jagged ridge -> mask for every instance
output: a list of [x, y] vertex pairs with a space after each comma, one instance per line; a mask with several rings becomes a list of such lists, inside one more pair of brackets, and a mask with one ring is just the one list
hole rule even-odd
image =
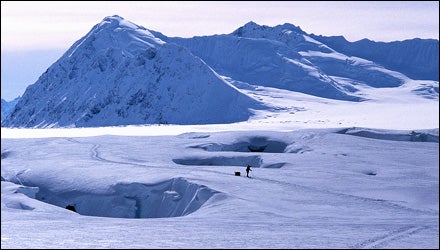
[[79, 40], [32, 85], [28, 88], [4, 126], [22, 127], [42, 127], [73, 126], [77, 127], [159, 123], [188, 124], [213, 123], [226, 123], [247, 120], [251, 114], [248, 108], [257, 105], [256, 101], [246, 96], [223, 80], [201, 60], [179, 45], [167, 43], [153, 36], [149, 31], [118, 16], [112, 16], [95, 25], [89, 33]]
[[[309, 35], [296, 26], [288, 23], [271, 27], [250, 22], [229, 34], [188, 38], [170, 38], [158, 32], [145, 29], [116, 15], [106, 18], [81, 39], [74, 43], [70, 49], [41, 76], [37, 82], [29, 87], [11, 114], [2, 125], [13, 127], [42, 127], [73, 126], [78, 127], [168, 123], [182, 124], [227, 123], [247, 120], [252, 114], [251, 109], [266, 108], [239, 90], [243, 84], [280, 88], [326, 98], [350, 101], [363, 101], [367, 98], [362, 92], [363, 87], [390, 88], [402, 86], [407, 77], [398, 72], [393, 72], [372, 61], [357, 57], [355, 53], [346, 55], [336, 49], [337, 45], [323, 43], [321, 37]], [[413, 93], [426, 98], [438, 99], [438, 82], [425, 81], [412, 88]], [[425, 57], [427, 49], [414, 50], [418, 61]], [[368, 52], [368, 43], [361, 49]], [[412, 42], [419, 44], [417, 39]], [[424, 45], [414, 47], [423, 48]]]

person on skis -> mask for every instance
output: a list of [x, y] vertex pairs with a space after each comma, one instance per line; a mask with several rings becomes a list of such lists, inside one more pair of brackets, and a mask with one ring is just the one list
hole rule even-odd
[[247, 177], [249, 177], [250, 179], [249, 172], [249, 171], [253, 171], [251, 170], [251, 166], [249, 165], [247, 165], [246, 170]]

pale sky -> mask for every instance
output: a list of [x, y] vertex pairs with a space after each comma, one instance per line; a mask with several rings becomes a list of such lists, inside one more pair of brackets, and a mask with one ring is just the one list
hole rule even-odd
[[348, 41], [354, 41], [366, 38], [376, 41], [389, 41], [410, 39], [415, 37], [439, 39], [439, 1], [418, 2], [396, 1], [389, 2], [367, 1], [354, 2], [334, 1], [292, 2], [254, 1], [244, 1], [170, 2], [158, 2], [130, 1], [116, 2], [112, 1], [100, 2], [96, 1], [64, 2], [60, 1], [50, 2], [29, 2], [1, 1], [1, 50], [28, 50], [61, 48], [66, 50], [77, 40], [86, 34], [93, 26], [101, 21], [104, 17], [116, 14], [148, 29], [158, 31], [168, 36], [190, 37], [195, 36], [231, 33], [235, 30], [249, 21], [253, 21], [261, 25], [275, 26], [286, 22], [299, 26], [307, 33], [313, 33], [317, 35], [343, 35]]
[[196, 2], [122, 1], [53, 1], [1, 1], [1, 92], [2, 98], [9, 100], [23, 94], [26, 87], [31, 84], [75, 42], [80, 39], [107, 16], [118, 15], [136, 24], [152, 30], [160, 32], [169, 37], [188, 37], [219, 34], [228, 34], [252, 20], [260, 25], [274, 26], [286, 23], [290, 23], [300, 27], [306, 33], [318, 35], [331, 36], [341, 35], [351, 42], [366, 38], [376, 41], [388, 42], [416, 38], [428, 38], [439, 39], [439, 1], [418, 2], [414, 1], [306, 1], [216, 1]]

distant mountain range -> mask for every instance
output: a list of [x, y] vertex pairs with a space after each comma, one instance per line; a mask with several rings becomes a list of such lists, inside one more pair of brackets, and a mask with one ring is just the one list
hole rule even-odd
[[344, 37], [340, 36], [327, 37], [323, 36], [317, 36], [312, 34], [311, 37], [325, 44], [346, 55], [364, 58], [375, 62], [389, 69], [400, 72], [413, 79], [424, 80], [432, 80], [439, 81], [439, 41], [432, 39], [425, 39], [415, 38], [410, 40], [389, 42], [377, 42], [365, 39], [354, 42], [347, 41]]
[[1, 99], [1, 121], [9, 115], [13, 110], [15, 106], [18, 102], [20, 98], [21, 97], [18, 97], [10, 101], [7, 101], [3, 99]]
[[[247, 88], [262, 86], [294, 91], [325, 98], [356, 102], [367, 100], [361, 92], [359, 86], [368, 86], [374, 88], [390, 88], [402, 86], [405, 77], [438, 81], [438, 40], [416, 39], [399, 42], [378, 43], [367, 40], [351, 43], [340, 37], [326, 37], [307, 34], [298, 27], [291, 24], [286, 24], [270, 27], [250, 22], [228, 34], [188, 38], [168, 37], [159, 32], [146, 29], [116, 15], [107, 17], [82, 38], [73, 44], [34, 84], [29, 86], [7, 118], [3, 119], [3, 99], [2, 104], [2, 127], [88, 127], [145, 124], [197, 124], [228, 123], [248, 120], [253, 114], [254, 110], [265, 109], [265, 105], [240, 90], [245, 84]], [[438, 97], [438, 83], [433, 89]]]

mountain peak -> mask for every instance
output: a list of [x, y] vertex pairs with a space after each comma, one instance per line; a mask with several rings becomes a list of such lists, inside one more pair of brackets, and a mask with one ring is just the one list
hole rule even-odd
[[115, 15], [105, 17], [103, 20], [103, 21], [107, 21], [120, 20], [125, 20], [124, 18], [120, 16], [115, 14]]
[[129, 56], [135, 54], [135, 51], [159, 47], [165, 43], [165, 42], [160, 39], [155, 37], [150, 31], [127, 20], [118, 15], [106, 16], [101, 22], [97, 24], [81, 39], [76, 42], [67, 52], [69, 57], [81, 49], [85, 47], [89, 50], [104, 51], [110, 48], [114, 48], [123, 51], [125, 55]]
[[109, 22], [118, 21], [125, 20], [124, 18], [118, 15], [113, 15], [111, 16], [107, 16], [101, 21], [104, 22]]
[[259, 25], [256, 23], [252, 21], [250, 21], [244, 25], [233, 32], [232, 35], [239, 36], [239, 37], [243, 36], [251, 31], [260, 30], [267, 27], [268, 26], [263, 26]]
[[296, 26], [290, 23], [284, 23], [283, 25], [279, 25], [274, 27], [275, 28], [280, 28], [285, 30], [285, 29], [296, 32], [301, 34], [305, 34], [305, 32], [298, 26]]
[[232, 35], [233, 35], [241, 37], [262, 37], [264, 38], [272, 35], [269, 34], [280, 34], [288, 32], [293, 32], [299, 34], [305, 34], [305, 32], [301, 30], [299, 26], [296, 26], [292, 24], [288, 23], [282, 24], [284, 25], [279, 25], [272, 27], [265, 25], [260, 25], [256, 23], [254, 21], [250, 21], [244, 25], [233, 32]]
[[46, 127], [86, 127], [165, 123], [185, 124], [227, 123], [247, 120], [252, 114], [251, 108], [257, 108], [260, 103], [243, 93], [223, 79], [203, 61], [181, 46], [173, 43], [165, 43], [146, 29], [115, 15], [106, 17], [79, 40], [32, 85], [28, 87], [14, 110], [2, 124], [3, 126]]
[[253, 21], [250, 21], [246, 23], [243, 27], [262, 27], [262, 26]]
[[131, 22], [118, 15], [114, 15], [112, 16], [108, 16], [103, 19], [97, 26], [99, 28], [105, 28], [114, 29], [119, 27], [122, 28], [126, 28], [135, 30], [138, 29], [146, 30], [146, 29]]

